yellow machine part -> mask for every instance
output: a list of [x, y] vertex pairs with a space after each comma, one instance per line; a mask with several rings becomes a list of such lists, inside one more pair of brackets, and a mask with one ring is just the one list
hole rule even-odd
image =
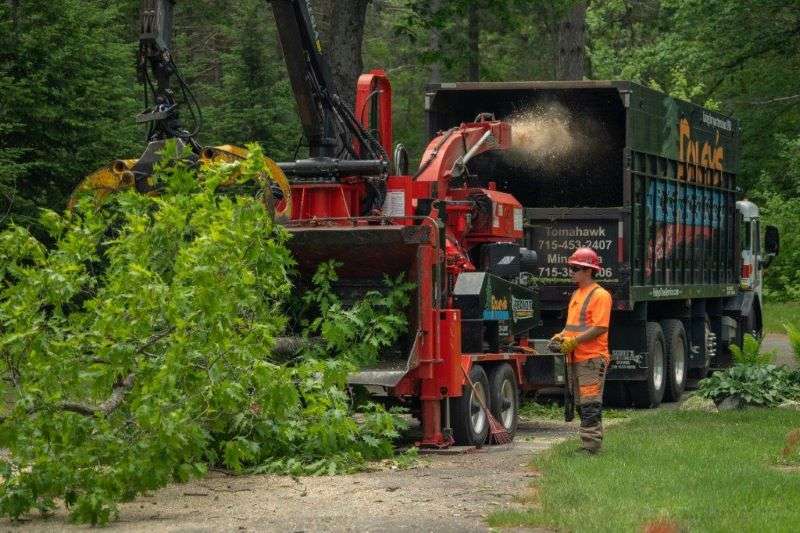
[[[101, 168], [86, 177], [74, 190], [69, 200], [67, 208], [72, 209], [80, 195], [91, 192], [98, 203], [114, 192], [126, 189], [134, 186], [134, 176], [131, 170], [139, 159], [115, 160], [111, 165]], [[288, 220], [291, 216], [291, 190], [288, 180], [283, 172], [271, 158], [263, 157], [267, 175], [259, 177], [266, 189], [270, 183], [276, 183], [281, 190], [284, 198], [284, 207], [280, 211], [276, 211], [270, 194], [265, 195], [265, 205], [274, 216], [276, 220]], [[206, 164], [213, 162], [233, 162], [245, 159], [249, 152], [243, 148], [231, 145], [224, 145], [205, 148], [202, 152], [200, 158], [201, 163]], [[237, 172], [230, 179], [232, 185], [238, 176]]]
[[97, 201], [101, 201], [113, 192], [134, 186], [134, 177], [130, 169], [138, 160], [118, 160], [113, 163], [99, 169], [88, 176], [76, 187], [69, 199], [67, 208], [72, 209], [80, 195], [87, 192], [92, 192]]
[[[274, 211], [275, 220], [290, 220], [292, 205], [291, 198], [291, 189], [285, 174], [273, 160], [264, 155], [263, 159], [268, 176], [258, 176], [267, 186], [271, 183], [276, 183], [281, 190], [285, 201], [282, 210], [275, 210], [271, 195], [265, 195], [265, 202], [270, 211]], [[247, 149], [232, 145], [222, 145], [214, 147], [205, 148], [201, 153], [200, 160], [205, 163], [216, 162], [233, 162], [245, 159], [249, 153]], [[230, 178], [231, 182], [235, 181], [239, 174], [235, 172]]]

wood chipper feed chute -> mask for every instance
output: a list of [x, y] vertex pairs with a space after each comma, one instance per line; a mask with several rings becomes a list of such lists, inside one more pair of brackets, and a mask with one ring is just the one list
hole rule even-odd
[[350, 384], [387, 389], [393, 388], [418, 365], [424, 327], [425, 309], [430, 307], [431, 272], [424, 272], [421, 267], [427, 263], [436, 246], [433, 229], [429, 224], [406, 226], [397, 225], [313, 226], [294, 223], [287, 228], [292, 236], [288, 245], [297, 264], [301, 287], [308, 283], [319, 265], [328, 261], [336, 261], [338, 279], [334, 286], [341, 299], [346, 302], [355, 302], [368, 291], [385, 289], [385, 277], [395, 278], [401, 275], [415, 286], [408, 312], [408, 332], [398, 340], [396, 345], [384, 350], [376, 364], [360, 370], [349, 377]]

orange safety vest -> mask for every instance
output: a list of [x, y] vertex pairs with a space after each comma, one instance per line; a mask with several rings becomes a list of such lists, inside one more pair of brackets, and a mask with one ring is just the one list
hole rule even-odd
[[[564, 336], [569, 338], [577, 336], [595, 326], [605, 327], [609, 326], [612, 301], [610, 293], [595, 283], [591, 286], [581, 289], [577, 289], [573, 294], [570, 300], [567, 317], [567, 323], [564, 329]], [[607, 332], [594, 339], [578, 344], [573, 353], [572, 361], [584, 361], [596, 357], [601, 356], [609, 360], [608, 339]]]

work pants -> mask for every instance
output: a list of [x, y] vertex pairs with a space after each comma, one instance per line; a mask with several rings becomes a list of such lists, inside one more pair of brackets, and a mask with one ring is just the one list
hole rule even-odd
[[602, 417], [602, 407], [603, 391], [607, 367], [606, 357], [598, 356], [587, 360], [574, 362], [572, 364], [574, 380], [574, 393], [581, 421], [579, 432], [582, 447], [591, 452], [596, 452], [600, 450], [603, 438]]

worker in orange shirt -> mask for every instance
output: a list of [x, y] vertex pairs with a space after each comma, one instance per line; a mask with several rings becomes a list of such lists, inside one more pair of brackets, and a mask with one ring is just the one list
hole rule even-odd
[[596, 283], [593, 276], [600, 270], [600, 258], [592, 248], [578, 248], [569, 258], [567, 262], [571, 272], [571, 276], [577, 287], [570, 300], [565, 328], [551, 339], [560, 349], [571, 369], [575, 388], [574, 393], [581, 420], [580, 428], [581, 450], [594, 455], [600, 450], [603, 436], [602, 421], [602, 402], [605, 377], [610, 358], [608, 347], [608, 333], [612, 302], [611, 294]]

